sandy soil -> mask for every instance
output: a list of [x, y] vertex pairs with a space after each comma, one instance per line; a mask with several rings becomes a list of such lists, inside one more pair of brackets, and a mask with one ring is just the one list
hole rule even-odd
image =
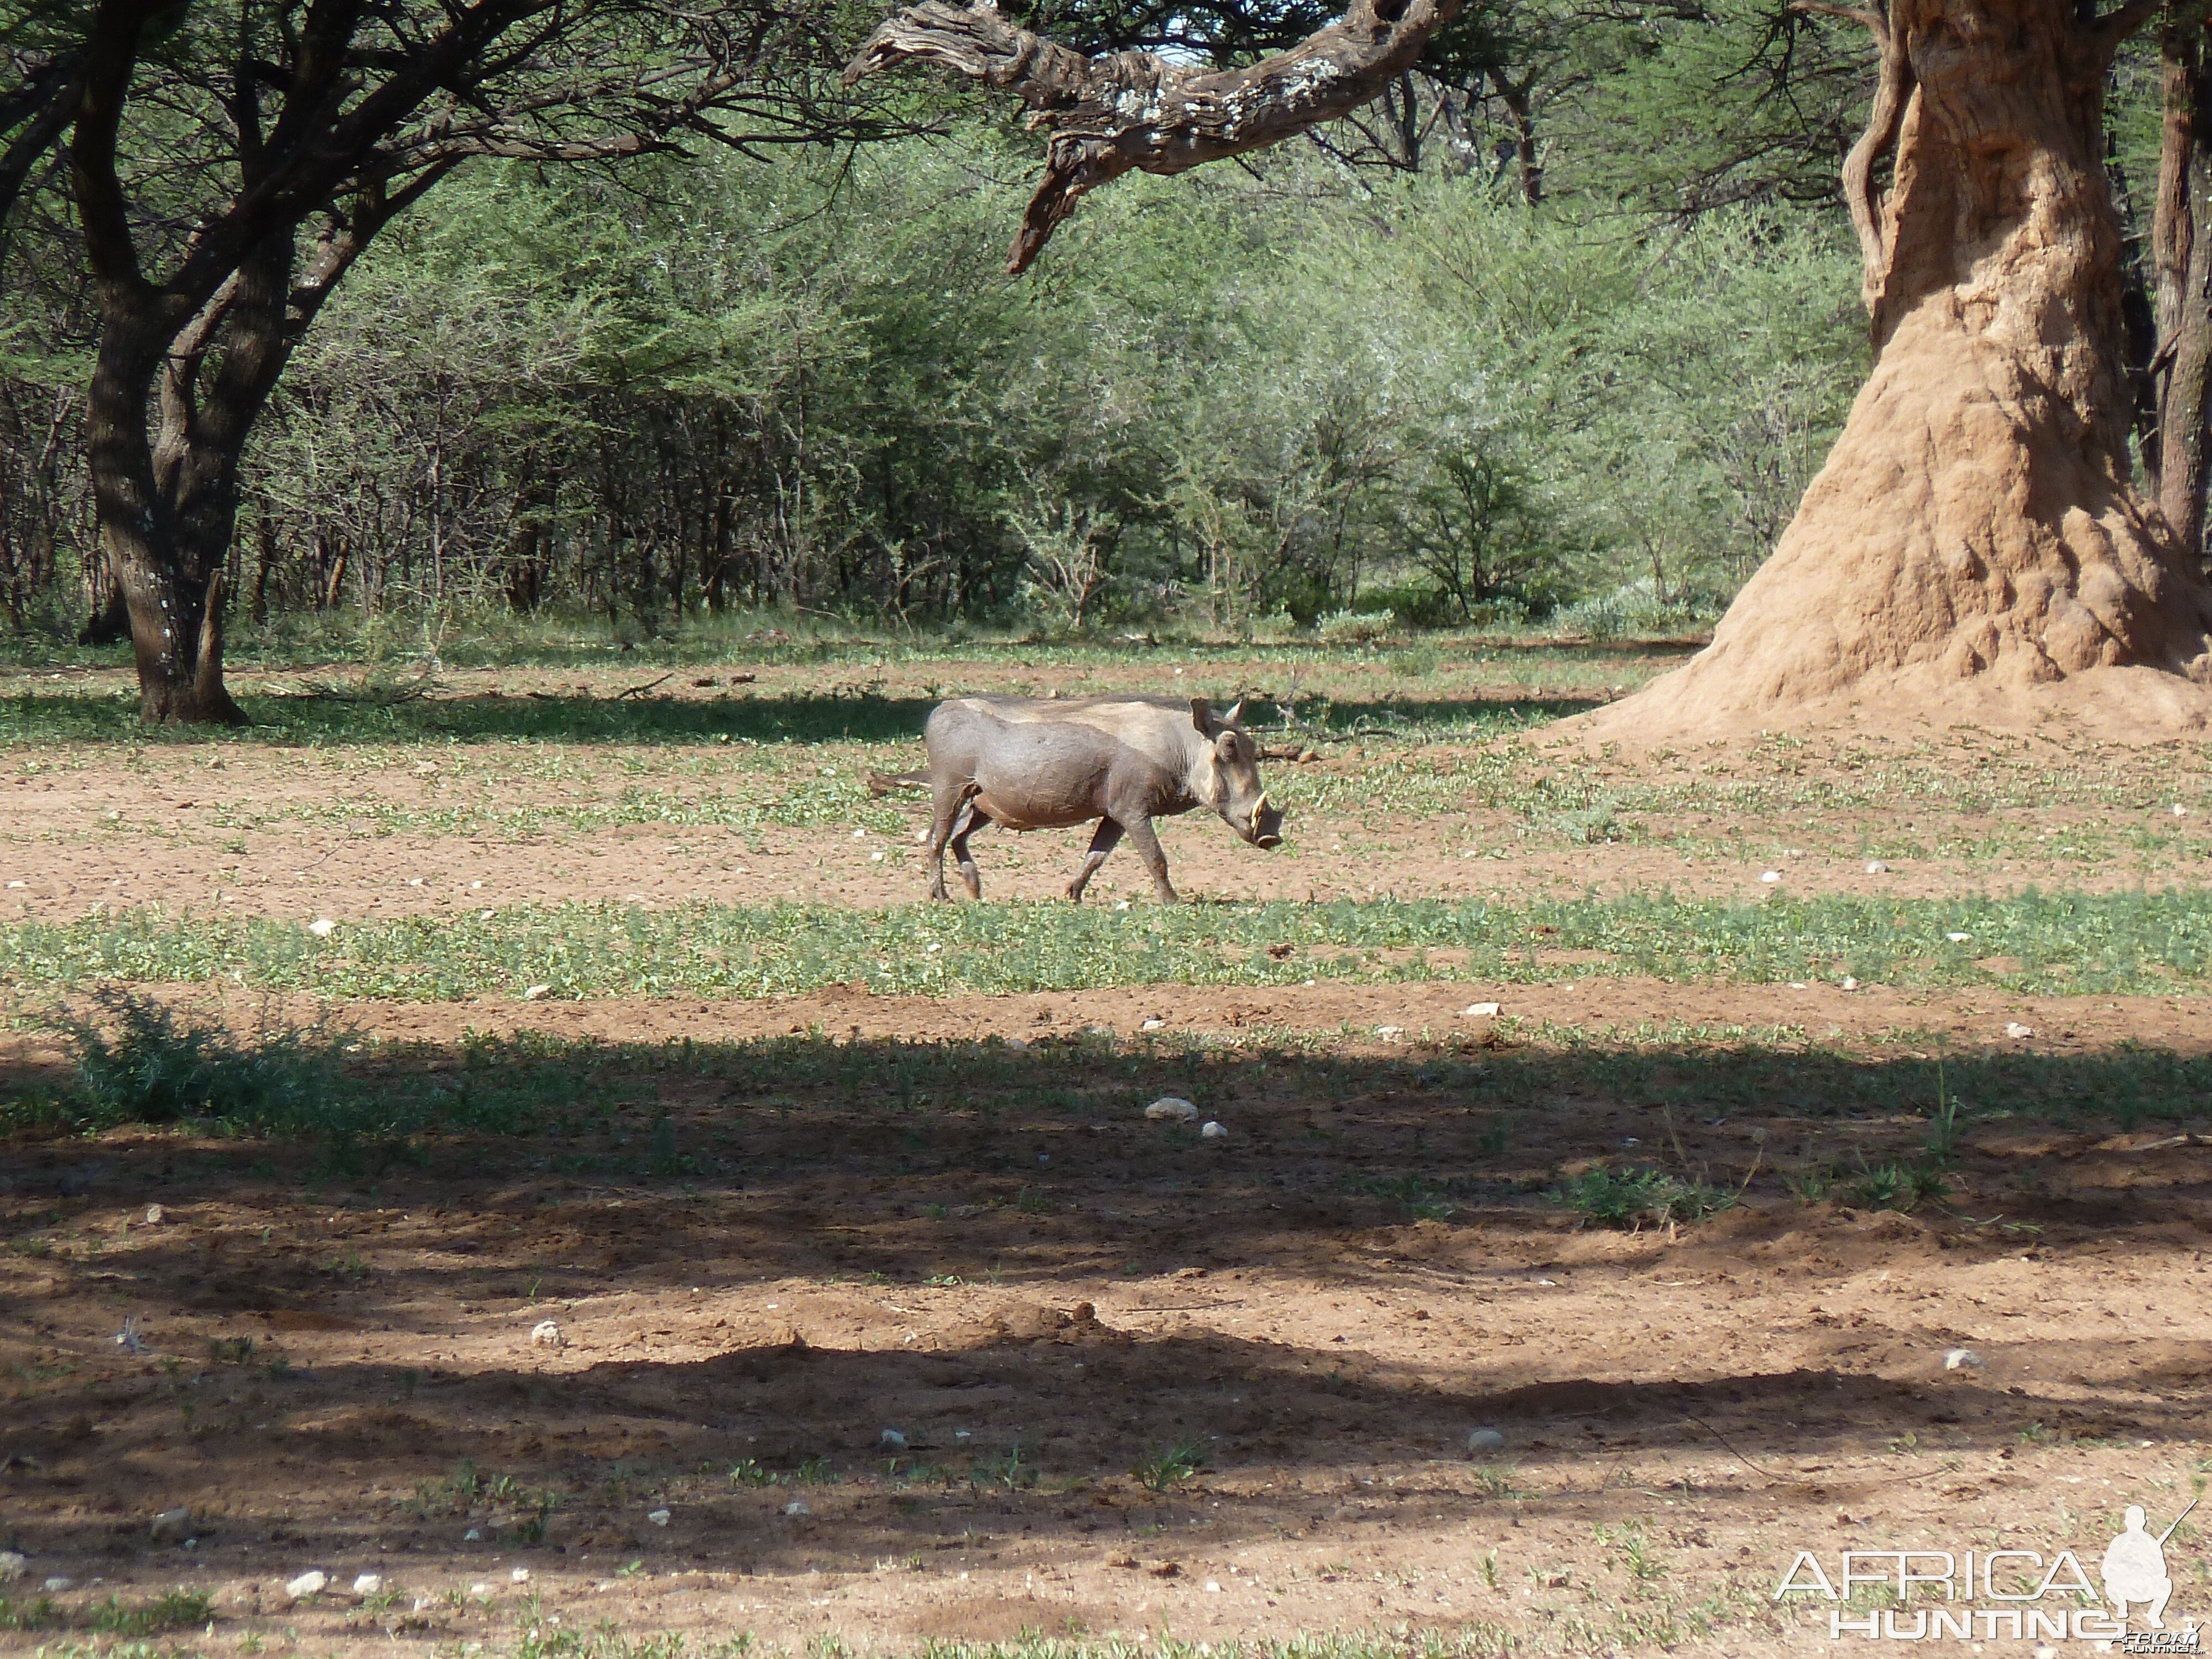
[[[191, 1583], [216, 1589], [219, 1633], [295, 1631], [316, 1651], [415, 1639], [499, 1639], [523, 1613], [780, 1640], [1164, 1631], [1196, 1638], [1274, 1630], [1492, 1624], [1542, 1651], [1822, 1652], [1826, 1622], [1769, 1599], [1795, 1549], [2102, 1547], [2124, 1501], [2178, 1510], [2204, 1445], [2212, 1151], [2203, 1137], [1984, 1129], [1957, 1176], [1956, 1210], [1913, 1216], [1760, 1201], [1670, 1237], [1577, 1231], [1571, 1215], [1508, 1194], [1410, 1221], [1339, 1176], [1402, 1161], [1410, 1141], [1444, 1170], [1480, 1162], [1505, 1183], [1661, 1132], [1638, 1111], [1587, 1106], [1519, 1120], [1512, 1146], [1483, 1160], [1470, 1101], [1407, 1093], [1206, 1099], [1234, 1126], [1220, 1145], [1143, 1121], [1139, 1088], [1110, 1114], [946, 1112], [919, 1136], [880, 1111], [757, 1103], [706, 1082], [659, 1080], [680, 1137], [738, 1136], [746, 1178], [648, 1183], [565, 1178], [492, 1146], [452, 1170], [301, 1190], [246, 1148], [165, 1134], [20, 1148], [6, 1178], [13, 1253], [0, 1263], [8, 1530], [68, 1609]], [[1774, 1112], [1679, 1126], [1685, 1155], [1726, 1179], [1768, 1146], [1820, 1139], [1873, 1154], [1919, 1127], [1812, 1118]], [[634, 1006], [562, 1010], [553, 1030], [672, 1034], [690, 1022]], [[280, 1585], [307, 1570], [384, 1576], [397, 1600], [327, 1595], [289, 1607]], [[1205, 1467], [1156, 1492], [1130, 1472], [1186, 1443]], [[2145, 1036], [2164, 1011], [2148, 1007], [2045, 1014]], [[193, 1547], [150, 1541], [151, 1516], [189, 1507]], [[1485, 1427], [1504, 1449], [1470, 1457], [1466, 1437]], [[937, 1008], [887, 1027], [957, 1025]]]
[[[180, 1584], [210, 1593], [212, 1621], [162, 1639], [208, 1652], [510, 1651], [529, 1631], [592, 1626], [898, 1650], [932, 1638], [1235, 1636], [1434, 1628], [1481, 1653], [1829, 1654], [1828, 1604], [1774, 1601], [1796, 1551], [2021, 1548], [2096, 1565], [2130, 1502], [2164, 1528], [2203, 1484], [2212, 1395], [2212, 1101], [2143, 1128], [1993, 1118], [1972, 1130], [1948, 1203], [1905, 1215], [1787, 1198], [1771, 1176], [1781, 1158], [1883, 1160], [1923, 1144], [1921, 1116], [1842, 1116], [1808, 1097], [1686, 1115], [1583, 1085], [1509, 1110], [1479, 1067], [1646, 1040], [1654, 1028], [1781, 1028], [1865, 1056], [2013, 1048], [2065, 1066], [2142, 1052], [2212, 1053], [2212, 1001], [1592, 981], [1547, 983], [1122, 989], [1034, 996], [346, 1006], [338, 1019], [404, 1048], [374, 1064], [452, 1069], [470, 1032], [599, 1041], [610, 1058], [573, 1106], [717, 1155], [701, 1173], [626, 1173], [592, 1137], [434, 1144], [431, 1162], [337, 1176], [312, 1147], [257, 1146], [170, 1130], [0, 1145], [0, 1547], [27, 1555], [11, 1607], [52, 1601], [43, 1629], [0, 1630], [0, 1650], [28, 1650]], [[782, 831], [737, 863], [717, 833], [625, 825], [544, 843], [223, 824], [221, 817], [328, 787], [419, 805], [454, 791], [400, 744], [385, 766], [353, 754], [15, 752], [0, 833], [9, 912], [63, 917], [99, 901], [349, 916], [583, 896], [903, 901], [920, 878], [893, 836]], [[2061, 834], [2112, 789], [2146, 834], [2094, 868], [1942, 854], [1870, 877], [1850, 849], [1869, 835], [1967, 836], [1978, 815], [1913, 797], [1886, 812], [1745, 826], [1747, 857], [1708, 869], [1668, 845], [1498, 846], [1526, 817], [1315, 823], [1292, 855], [1267, 860], [1194, 823], [1169, 841], [1180, 879], [1196, 893], [1538, 893], [1558, 886], [1754, 892], [1768, 846], [1798, 845], [1792, 888], [1918, 893], [2191, 879], [2198, 804], [2187, 745], [2098, 762], [2073, 738], [2008, 747], [2003, 767], [2071, 777], [2031, 821]], [[770, 1058], [713, 1077], [654, 1060], [655, 1047], [813, 1033], [892, 1064], [915, 1044], [1014, 1038], [1028, 1086], [902, 1110]], [[1565, 1175], [1630, 1156], [1748, 1186], [1736, 1210], [1680, 1230], [1595, 1231], [1540, 1194]], [[2212, 1567], [2195, 1516], [2168, 1543], [2175, 1622], [2212, 1620]], [[987, 854], [994, 895], [1053, 891], [1080, 842]], [[607, 789], [683, 757], [608, 746], [543, 790]], [[1573, 760], [1532, 742], [1528, 763], [1692, 783], [1711, 756]], [[0, 1038], [0, 1076], [59, 1084], [53, 1039], [23, 1022]], [[1230, 1129], [1217, 1143], [1142, 1115], [1170, 1087]], [[1777, 780], [1852, 758], [1818, 747], [1757, 760]], [[1990, 757], [1971, 744], [1915, 763], [1972, 775]], [[1476, 1064], [1472, 1082], [1420, 1084], [1427, 1057]], [[295, 1604], [283, 1587], [313, 1569], [329, 1586]], [[1975, 1638], [1991, 1653], [2033, 1651], [2001, 1630]]]

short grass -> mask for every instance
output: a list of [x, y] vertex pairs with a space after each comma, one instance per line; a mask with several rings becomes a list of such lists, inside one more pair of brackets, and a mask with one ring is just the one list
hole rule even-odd
[[880, 994], [1015, 993], [1132, 985], [1255, 986], [1455, 979], [1513, 984], [1614, 975], [1754, 984], [1843, 979], [1907, 987], [1998, 986], [2027, 994], [2201, 993], [2212, 968], [2212, 891], [2041, 893], [1929, 900], [1778, 896], [1756, 903], [1676, 901], [1664, 893], [1522, 904], [1443, 901], [1111, 906], [1055, 903], [912, 905], [872, 913], [827, 905], [624, 907], [592, 902], [348, 923], [319, 940], [300, 922], [134, 911], [0, 926], [0, 963], [13, 989], [210, 981], [333, 997], [446, 1000], [538, 992], [553, 997], [784, 995], [858, 981]]
[[[897, 1162], [935, 1120], [1015, 1117], [1078, 1124], [1126, 1118], [1134, 1103], [1170, 1092], [1224, 1104], [1247, 1099], [1394, 1103], [1394, 1109], [1448, 1108], [1458, 1121], [1455, 1151], [1418, 1145], [1391, 1160], [1352, 1168], [1332, 1152], [1328, 1182], [1357, 1201], [1401, 1218], [1449, 1218], [1463, 1202], [1559, 1185], [1530, 1149], [1545, 1119], [1616, 1104], [1683, 1127], [1781, 1115], [1877, 1135], [1866, 1158], [1828, 1148], [1817, 1164], [1778, 1146], [1758, 1160], [1765, 1175], [1817, 1183], [1814, 1197], [1868, 1180], [1887, 1164], [1935, 1171], [1954, 1153], [1962, 1126], [2015, 1119], [2128, 1129], [2147, 1121], [2202, 1121], [2212, 1097], [2212, 1057], [2140, 1046], [2073, 1056], [1998, 1051], [1953, 1054], [1904, 1036], [1850, 1048], [1771, 1033], [1692, 1028], [1640, 1035], [1555, 1030], [1502, 1048], [1347, 1056], [1320, 1036], [1209, 1038], [1079, 1036], [1017, 1048], [1003, 1041], [841, 1040], [820, 1032], [724, 1042], [620, 1043], [544, 1037], [471, 1038], [452, 1048], [368, 1042], [321, 1031], [228, 1032], [212, 1018], [174, 1015], [135, 1037], [144, 1072], [204, 1071], [191, 1093], [125, 1094], [103, 1069], [124, 1038], [76, 1030], [77, 1073], [0, 1085], [0, 1134], [50, 1137], [178, 1121], [224, 1138], [321, 1143], [334, 1164], [421, 1163], [436, 1155], [432, 1142], [515, 1142], [514, 1152], [654, 1181], [729, 1171], [744, 1142], [724, 1120], [737, 1107], [781, 1121], [814, 1112], [865, 1116], [888, 1133], [868, 1146]], [[1615, 1155], [1631, 1206], [1598, 1215], [1620, 1193], [1571, 1194], [1566, 1200], [1611, 1225], [1658, 1207], [1680, 1220], [1720, 1206], [1726, 1176], [1688, 1164], [1660, 1141]], [[1677, 1166], [1663, 1184], [1650, 1167], [1655, 1152]], [[712, 1110], [679, 1122], [671, 1102]]]

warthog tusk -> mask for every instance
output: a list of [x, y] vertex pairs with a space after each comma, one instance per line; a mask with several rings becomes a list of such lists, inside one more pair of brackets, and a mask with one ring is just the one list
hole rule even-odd
[[1256, 818], [1265, 814], [1269, 806], [1268, 797], [1264, 790], [1258, 799], [1254, 809], [1253, 816]]

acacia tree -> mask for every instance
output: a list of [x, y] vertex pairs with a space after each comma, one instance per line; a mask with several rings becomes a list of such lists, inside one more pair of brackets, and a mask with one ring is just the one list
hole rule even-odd
[[821, 60], [813, 20], [798, 9], [752, 3], [696, 9], [670, 0], [252, 0], [179, 7], [171, 0], [96, 0], [44, 46], [19, 99], [0, 103], [0, 192], [28, 174], [20, 152], [64, 141], [83, 256], [97, 295], [100, 337], [87, 407], [89, 460], [103, 550], [129, 626], [147, 721], [236, 721], [222, 673], [223, 574], [234, 528], [240, 456], [289, 355], [337, 287], [385, 228], [471, 157], [502, 156], [553, 162], [613, 161], [702, 137], [743, 144], [800, 141], [834, 134], [844, 125], [809, 94], [808, 65]]
[[[1945, 700], [1966, 681], [2018, 690], [2110, 667], [2155, 670], [2174, 690], [2212, 679], [2212, 590], [2164, 517], [2130, 485], [2130, 403], [2122, 356], [2118, 237], [2103, 166], [2102, 91], [2114, 51], [2158, 13], [2158, 0], [2133, 0], [2102, 15], [2075, 0], [1886, 0], [1844, 11], [1875, 37], [1880, 69], [1869, 124], [1842, 172], [1862, 253], [1875, 365], [1829, 459], [1778, 544], [1693, 663], [1607, 713], [1620, 730], [1679, 730], [1884, 684]], [[1365, 0], [1297, 46], [1237, 70], [1211, 70], [1133, 51], [1088, 58], [1008, 23], [987, 5], [963, 9], [931, 0], [884, 21], [847, 70], [854, 76], [908, 60], [941, 64], [1020, 95], [1047, 137], [1044, 177], [1014, 246], [1010, 269], [1026, 267], [1083, 192], [1136, 167], [1165, 174], [1270, 143], [1357, 106], [1418, 57], [1456, 0]]]

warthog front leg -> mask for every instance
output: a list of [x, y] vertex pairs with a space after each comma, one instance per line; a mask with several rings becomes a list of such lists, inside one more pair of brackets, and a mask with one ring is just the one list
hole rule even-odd
[[1090, 880], [1118, 844], [1124, 833], [1122, 825], [1109, 816], [1101, 819], [1082, 866], [1066, 890], [1070, 900], [1079, 901]]
[[947, 844], [963, 827], [961, 820], [973, 816], [969, 804], [979, 788], [971, 781], [961, 784], [939, 783], [933, 790], [931, 833], [925, 857], [929, 877], [928, 895], [933, 900], [949, 901], [950, 896], [945, 882], [944, 855]]
[[1164, 904], [1177, 904], [1181, 900], [1170, 881], [1167, 862], [1149, 816], [1133, 814], [1123, 827], [1129, 839], [1152, 876], [1158, 901]]

